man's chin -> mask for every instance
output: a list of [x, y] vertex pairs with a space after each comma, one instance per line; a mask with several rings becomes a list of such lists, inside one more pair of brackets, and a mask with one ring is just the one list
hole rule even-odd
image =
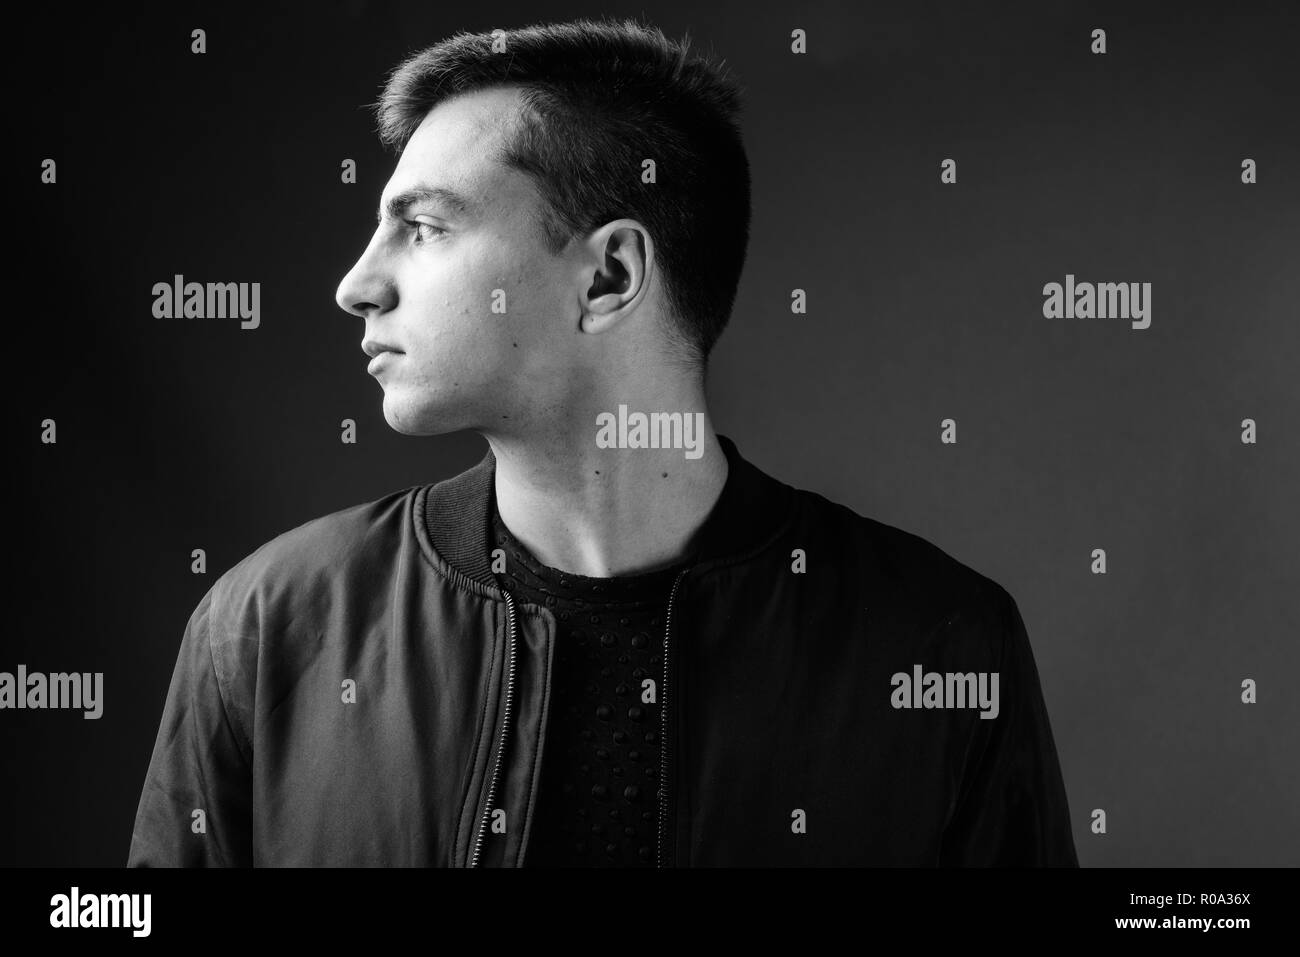
[[442, 411], [424, 407], [414, 408], [399, 401], [393, 401], [386, 394], [383, 406], [383, 411], [386, 423], [395, 431], [403, 435], [422, 436], [439, 435], [458, 430], [461, 426], [454, 423], [453, 417]]

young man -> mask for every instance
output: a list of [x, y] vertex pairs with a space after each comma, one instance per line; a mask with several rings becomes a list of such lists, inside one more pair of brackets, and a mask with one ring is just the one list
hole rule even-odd
[[923, 540], [766, 476], [712, 429], [704, 396], [704, 364], [731, 311], [749, 237], [749, 169], [735, 121], [739, 90], [721, 70], [655, 31], [629, 22], [580, 22], [451, 38], [400, 65], [377, 106], [383, 140], [402, 150], [369, 245], [337, 291], [339, 306], [364, 321], [363, 345], [391, 428], [417, 436], [475, 429], [490, 448], [480, 465], [443, 483], [416, 487], [308, 523], [274, 539], [222, 576], [195, 609], [184, 638], [136, 820], [129, 862], [141, 865], [1077, 865], [1065, 792], [1025, 626], [1009, 593]]

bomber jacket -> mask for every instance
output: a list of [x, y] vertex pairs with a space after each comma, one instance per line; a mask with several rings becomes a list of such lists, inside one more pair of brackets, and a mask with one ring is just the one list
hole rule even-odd
[[[659, 698], [662, 734], [657, 861], [660, 866], [1077, 866], [1066, 793], [1025, 624], [1010, 593], [925, 540], [768, 476], [719, 435], [730, 466], [724, 489], [699, 534], [694, 561], [675, 578], [665, 618]], [[130, 866], [521, 866], [525, 860], [546, 746], [556, 619], [545, 607], [519, 602], [497, 584], [488, 550], [495, 461], [490, 449], [480, 464], [444, 482], [413, 487], [308, 522], [271, 540], [221, 576], [198, 603], [185, 630], [135, 818]], [[994, 674], [996, 707], [976, 706], [974, 676]]]

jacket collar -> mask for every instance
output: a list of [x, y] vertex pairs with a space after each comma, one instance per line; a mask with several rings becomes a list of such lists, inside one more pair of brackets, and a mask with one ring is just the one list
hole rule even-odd
[[[692, 567], [739, 560], [767, 545], [790, 520], [794, 489], [767, 475], [742, 457], [729, 437], [716, 436], [728, 460], [728, 475], [721, 493], [704, 524]], [[487, 589], [493, 596], [502, 594], [491, 568], [488, 530], [494, 494], [495, 457], [490, 448], [480, 463], [460, 474], [430, 487], [424, 498], [424, 519], [433, 548], [454, 570]]]

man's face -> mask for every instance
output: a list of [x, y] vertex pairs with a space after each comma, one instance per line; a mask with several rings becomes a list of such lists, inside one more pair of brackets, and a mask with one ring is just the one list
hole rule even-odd
[[[341, 308], [366, 320], [363, 341], [370, 372], [384, 388], [384, 416], [391, 427], [406, 434], [436, 434], [466, 428], [498, 427], [527, 404], [545, 400], [548, 384], [563, 380], [566, 336], [575, 330], [580, 308], [563, 261], [547, 252], [533, 218], [542, 203], [530, 178], [497, 162], [496, 151], [510, 131], [518, 94], [515, 88], [497, 88], [456, 97], [431, 111], [408, 142], [381, 199], [381, 220], [365, 252], [340, 284], [336, 298]], [[465, 209], [435, 191], [451, 190], [468, 201]]]

